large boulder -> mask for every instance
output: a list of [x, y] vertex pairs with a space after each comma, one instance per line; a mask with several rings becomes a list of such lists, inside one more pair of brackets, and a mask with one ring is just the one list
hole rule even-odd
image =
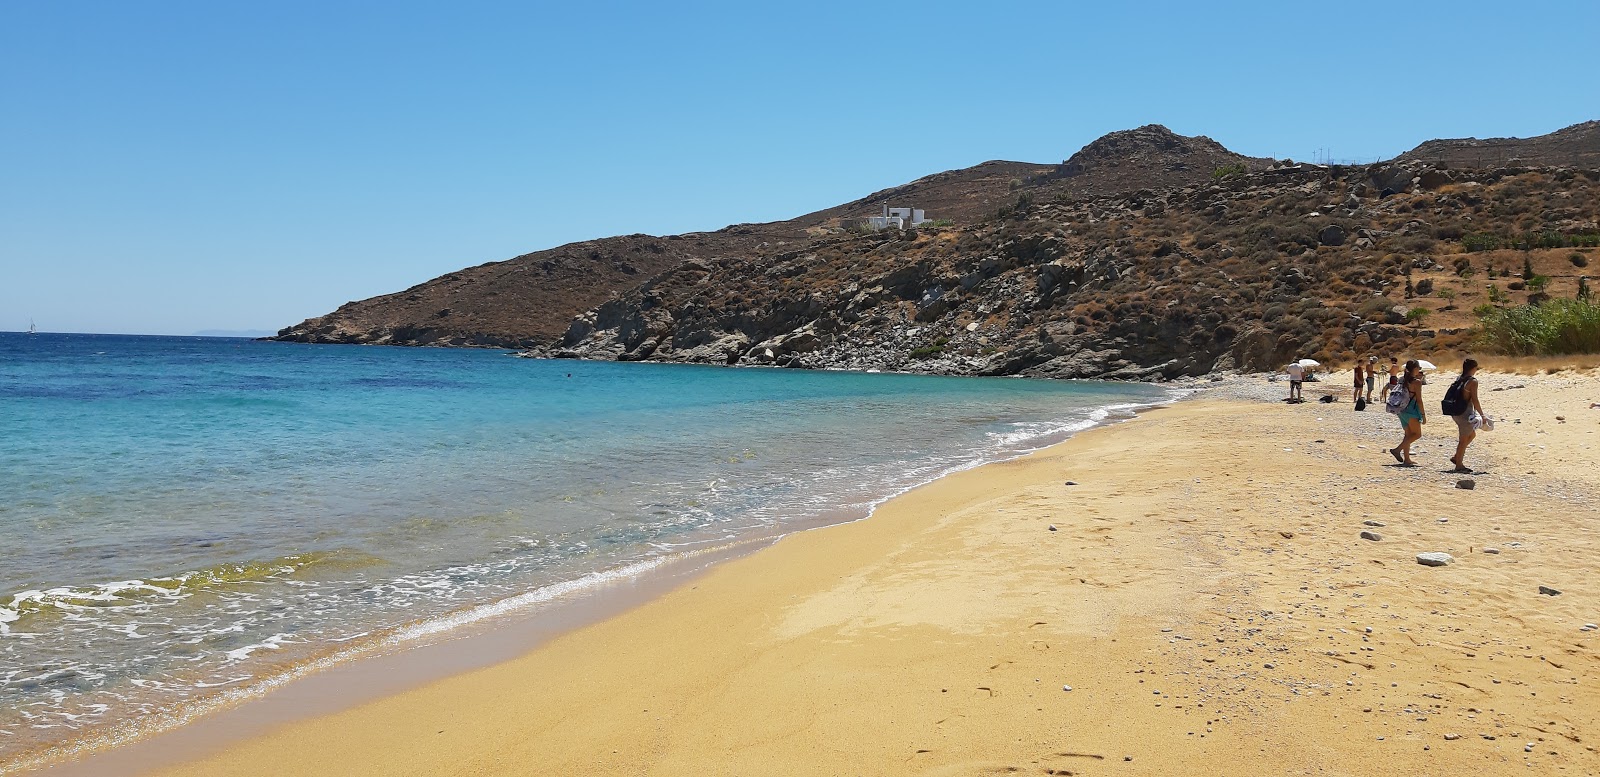
[[1322, 229], [1318, 234], [1318, 239], [1320, 244], [1326, 246], [1342, 246], [1345, 242], [1348, 236], [1344, 228], [1336, 224], [1329, 224]]

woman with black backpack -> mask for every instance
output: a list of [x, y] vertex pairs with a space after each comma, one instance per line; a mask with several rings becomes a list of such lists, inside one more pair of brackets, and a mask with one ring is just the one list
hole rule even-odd
[[1473, 471], [1464, 465], [1464, 453], [1475, 437], [1477, 427], [1474, 422], [1482, 423], [1483, 414], [1478, 395], [1478, 383], [1475, 376], [1479, 364], [1473, 359], [1464, 359], [1460, 377], [1449, 387], [1441, 403], [1441, 411], [1455, 420], [1459, 433], [1459, 440], [1455, 455], [1450, 460], [1455, 466], [1454, 471], [1466, 473]]

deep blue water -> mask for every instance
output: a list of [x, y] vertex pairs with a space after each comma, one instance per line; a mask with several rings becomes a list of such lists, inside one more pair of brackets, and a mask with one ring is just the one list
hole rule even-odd
[[1136, 385], [512, 359], [500, 351], [299, 345], [216, 338], [0, 334], [0, 745], [0, 755], [42, 741], [85, 735], [135, 716], [192, 704], [224, 689], [248, 686], [347, 644], [441, 628], [491, 602], [514, 602], [595, 573], [619, 574], [684, 550], [826, 518], [860, 517], [879, 499], [949, 471], [1044, 445], [1106, 417], [1114, 409], [1167, 399], [1158, 388]]

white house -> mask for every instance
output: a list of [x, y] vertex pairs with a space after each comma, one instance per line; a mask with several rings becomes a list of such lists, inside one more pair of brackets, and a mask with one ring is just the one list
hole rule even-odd
[[892, 208], [885, 204], [881, 216], [868, 217], [865, 221], [866, 226], [874, 230], [879, 230], [891, 227], [902, 229], [919, 226], [929, 220], [925, 218], [923, 209], [905, 208]]

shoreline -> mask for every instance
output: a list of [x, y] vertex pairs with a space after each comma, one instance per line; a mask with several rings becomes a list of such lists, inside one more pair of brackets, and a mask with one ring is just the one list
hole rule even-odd
[[348, 649], [333, 649], [289, 670], [251, 682], [234, 693], [225, 693], [133, 725], [113, 727], [83, 742], [68, 742], [24, 754], [19, 761], [0, 765], [0, 775], [42, 775], [62, 777], [151, 770], [200, 757], [229, 744], [245, 741], [286, 723], [334, 713], [519, 657], [559, 636], [604, 621], [655, 600], [722, 563], [754, 554], [793, 535], [866, 521], [883, 505], [946, 477], [1032, 455], [1087, 431], [1112, 426], [1193, 396], [1197, 390], [1171, 386], [1167, 397], [1158, 401], [1117, 403], [1094, 410], [1082, 428], [1064, 428], [1039, 436], [1047, 442], [945, 469], [926, 481], [895, 489], [867, 504], [863, 515], [843, 510], [723, 541], [705, 541], [701, 547], [602, 571], [397, 628]]
[[[1594, 457], [1600, 414], [1581, 416], [1600, 382], [1590, 375], [1485, 378], [1485, 405], [1503, 424], [1468, 453], [1482, 467], [1475, 491], [1455, 488], [1457, 476], [1382, 464], [1396, 428], [1384, 413], [1349, 414], [1349, 405], [1276, 404], [1279, 385], [1255, 385], [1165, 407], [1011, 460], [957, 472], [884, 503], [874, 519], [792, 534], [758, 552], [718, 565], [643, 605], [552, 639], [525, 655], [332, 714], [292, 722], [158, 774], [387, 774], [403, 768], [434, 773], [732, 774], [769, 771], [963, 774], [990, 771], [1163, 774], [1203, 770], [1281, 772], [1291, 763], [1310, 773], [1444, 773], [1460, 769], [1593, 773], [1600, 765], [1593, 740], [1600, 727], [1600, 636], [1580, 627], [1600, 615], [1600, 598], [1583, 583], [1600, 558]], [[1449, 424], [1427, 428], [1418, 459], [1443, 461]], [[1435, 570], [1410, 558], [1425, 549], [1451, 552], [1457, 563]], [[1356, 538], [1366, 519], [1384, 523], [1377, 542]], [[1551, 597], [1534, 591], [1535, 579], [1565, 593]]]

